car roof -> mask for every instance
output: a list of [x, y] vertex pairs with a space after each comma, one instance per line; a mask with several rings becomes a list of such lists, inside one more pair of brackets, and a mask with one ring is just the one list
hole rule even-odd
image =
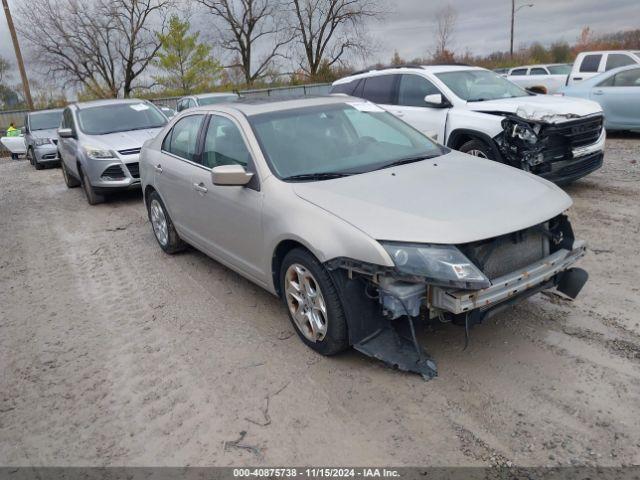
[[358, 98], [352, 97], [345, 95], [330, 95], [326, 96], [306, 97], [296, 97], [284, 99], [280, 98], [258, 97], [242, 97], [237, 101], [233, 103], [217, 104], [192, 108], [187, 111], [191, 112], [238, 112], [248, 117], [259, 114], [290, 110], [300, 108], [354, 102], [362, 103], [368, 101]]
[[37, 110], [29, 112], [28, 113], [29, 116], [34, 115], [47, 113], [58, 112], [62, 112], [63, 110], [63, 108], [57, 108], [53, 109]]
[[204, 98], [219, 97], [236, 96], [238, 95], [234, 92], [217, 92], [213, 93], [208, 93], [192, 95], [192, 97], [197, 98]]
[[334, 84], [341, 84], [356, 79], [380, 75], [401, 73], [405, 73], [408, 71], [419, 72], [438, 73], [458, 71], [479, 70], [486, 70], [485, 68], [465, 65], [453, 65], [432, 65], [410, 66], [402, 66], [379, 69], [375, 69], [375, 68], [365, 72], [359, 72], [335, 81]]
[[137, 99], [133, 99], [108, 99], [94, 100], [82, 102], [77, 102], [73, 104], [79, 109], [93, 107], [113, 105], [122, 104], [126, 104], [145, 103], [146, 100]]
[[638, 50], [632, 50], [622, 49], [620, 50], [604, 50], [590, 51], [580, 52], [579, 55], [599, 54], [618, 53], [629, 53], [634, 55], [637, 56], [639, 55]]
[[547, 63], [545, 64], [535, 64], [520, 66], [510, 68], [509, 70], [521, 69], [530, 68], [542, 67], [559, 66], [566, 65], [568, 66], [572, 64], [570, 63]]

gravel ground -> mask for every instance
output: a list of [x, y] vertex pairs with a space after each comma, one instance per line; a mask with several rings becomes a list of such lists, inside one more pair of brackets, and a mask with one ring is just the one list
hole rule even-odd
[[278, 300], [196, 250], [168, 257], [156, 245], [138, 193], [122, 196], [96, 207], [88, 206], [80, 189], [66, 189], [59, 169], [33, 170], [26, 162], [0, 159], [0, 465], [341, 465], [623, 465], [640, 463], [640, 174], [640, 134], [609, 138], [605, 168], [567, 188], [575, 202], [570, 212], [578, 238], [587, 238], [592, 250], [582, 263], [592, 277], [574, 303], [553, 294], [538, 295], [473, 330], [470, 347], [463, 352], [463, 331], [449, 324], [422, 334], [422, 341], [438, 361], [440, 376], [427, 383], [417, 376], [396, 372], [353, 351], [333, 358], [323, 358], [305, 347], [295, 335]]

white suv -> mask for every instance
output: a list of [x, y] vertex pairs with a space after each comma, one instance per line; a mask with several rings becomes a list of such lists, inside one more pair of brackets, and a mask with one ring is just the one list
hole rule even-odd
[[532, 94], [488, 70], [477, 67], [442, 65], [438, 66], [407, 66], [361, 72], [334, 82], [331, 92], [361, 97], [376, 103], [440, 143], [463, 152], [508, 164], [539, 175], [557, 183], [569, 183], [602, 167], [605, 138], [602, 109], [597, 103], [587, 100]]

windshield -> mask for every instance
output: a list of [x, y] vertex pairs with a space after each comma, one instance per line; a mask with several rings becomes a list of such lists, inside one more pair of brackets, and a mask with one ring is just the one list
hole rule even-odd
[[78, 118], [80, 127], [83, 132], [90, 135], [100, 135], [125, 131], [155, 128], [159, 128], [165, 125], [167, 121], [166, 117], [155, 107], [147, 103], [121, 103], [116, 104], [83, 108], [79, 109]]
[[220, 96], [204, 97], [198, 98], [198, 103], [200, 106], [211, 105], [220, 103], [233, 102], [237, 100], [237, 95], [226, 95], [224, 96]]
[[567, 75], [571, 73], [572, 67], [572, 65], [553, 65], [547, 67], [551, 75], [552, 74]]
[[317, 106], [259, 114], [249, 118], [251, 124], [273, 172], [280, 178], [328, 173], [347, 174], [363, 173], [381, 168], [400, 161], [416, 161], [441, 155], [447, 151], [419, 132], [372, 103], [354, 102]]
[[444, 72], [435, 74], [439, 79], [461, 99], [469, 102], [521, 97], [530, 95], [525, 90], [505, 79], [493, 72], [485, 70], [461, 70], [463, 71]]
[[54, 129], [58, 128], [61, 122], [62, 112], [60, 109], [59, 111], [55, 111], [38, 113], [33, 113], [29, 115], [29, 125], [31, 131], [44, 130]]

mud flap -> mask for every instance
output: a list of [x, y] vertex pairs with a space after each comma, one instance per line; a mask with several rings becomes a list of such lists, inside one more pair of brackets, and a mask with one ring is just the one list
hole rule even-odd
[[558, 282], [557, 290], [571, 298], [575, 299], [587, 281], [588, 279], [588, 274], [585, 270], [578, 268], [570, 268], [562, 273]]
[[421, 351], [419, 356], [413, 343], [408, 339], [400, 335], [390, 324], [377, 331], [373, 334], [354, 345], [354, 348], [365, 355], [375, 358], [398, 370], [420, 374], [425, 380], [429, 380], [437, 376], [437, 368], [435, 363], [431, 357], [420, 347]]

